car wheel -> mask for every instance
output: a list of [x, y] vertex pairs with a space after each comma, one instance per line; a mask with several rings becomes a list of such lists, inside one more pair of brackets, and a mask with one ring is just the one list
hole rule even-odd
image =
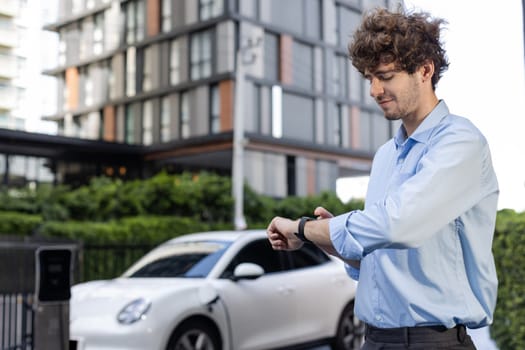
[[178, 327], [172, 335], [168, 343], [167, 350], [221, 350], [219, 338], [215, 329], [202, 321], [193, 320], [185, 323]]
[[351, 350], [360, 349], [364, 341], [365, 324], [354, 315], [354, 303], [350, 302], [344, 309], [339, 320], [336, 337], [331, 345], [332, 350]]

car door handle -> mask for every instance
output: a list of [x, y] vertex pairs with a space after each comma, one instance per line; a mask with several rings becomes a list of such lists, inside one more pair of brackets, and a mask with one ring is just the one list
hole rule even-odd
[[294, 288], [287, 286], [279, 286], [278, 288], [278, 292], [283, 295], [289, 295], [293, 293], [294, 292]]

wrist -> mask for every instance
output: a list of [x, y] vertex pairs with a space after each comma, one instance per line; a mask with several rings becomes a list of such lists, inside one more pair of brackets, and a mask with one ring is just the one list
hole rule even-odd
[[306, 237], [304, 231], [306, 222], [313, 220], [315, 220], [314, 218], [303, 216], [305, 217], [301, 217], [298, 223], [298, 225], [297, 232], [294, 233], [300, 240], [306, 243], [314, 243]]

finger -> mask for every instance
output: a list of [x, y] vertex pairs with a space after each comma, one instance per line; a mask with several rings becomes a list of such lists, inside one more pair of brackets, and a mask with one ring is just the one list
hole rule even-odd
[[322, 219], [331, 218], [333, 217], [333, 214], [331, 213], [323, 207], [320, 206], [316, 208], [315, 207], [314, 214], [318, 219]]

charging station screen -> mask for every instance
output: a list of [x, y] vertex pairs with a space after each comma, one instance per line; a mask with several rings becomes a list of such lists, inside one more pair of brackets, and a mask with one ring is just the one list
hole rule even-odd
[[50, 249], [48, 250], [42, 250], [38, 252], [39, 269], [38, 273], [40, 274], [39, 278], [38, 299], [43, 302], [48, 301], [65, 301], [69, 300], [71, 296], [70, 291], [71, 276], [70, 267], [72, 254], [70, 250], [62, 249]]

